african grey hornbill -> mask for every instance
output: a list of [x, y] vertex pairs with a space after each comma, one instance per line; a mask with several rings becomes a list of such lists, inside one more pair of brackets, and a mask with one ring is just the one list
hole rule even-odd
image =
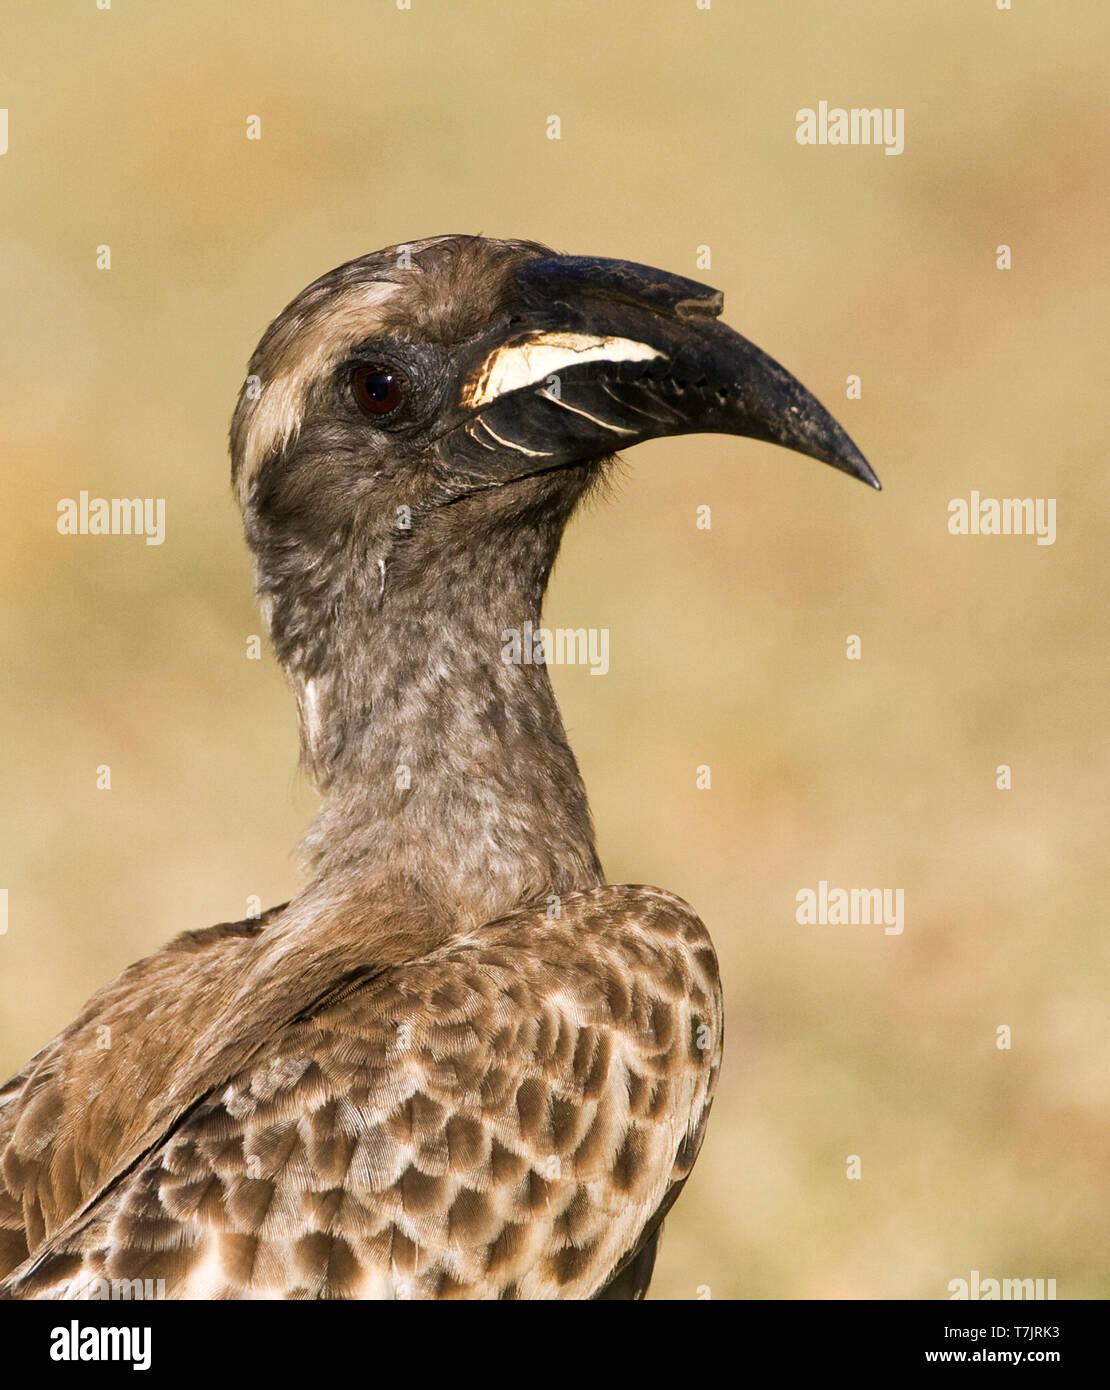
[[167, 1297], [638, 1297], [647, 1289], [661, 1220], [695, 1162], [723, 1045], [721, 994], [713, 949], [701, 921], [680, 899], [654, 888], [605, 884], [577, 765], [567, 743], [545, 666], [504, 661], [504, 634], [535, 622], [567, 519], [618, 448], [659, 436], [712, 430], [781, 443], [879, 486], [864, 458], [826, 411], [781, 367], [719, 321], [721, 294], [680, 277], [620, 261], [560, 256], [535, 243], [451, 236], [388, 249], [348, 263], [308, 286], [268, 328], [252, 360], [232, 425], [233, 475], [269, 632], [298, 700], [303, 758], [324, 796], [306, 845], [315, 873], [300, 896], [260, 918], [187, 933], [120, 975], [0, 1093], [0, 1268], [7, 1296], [90, 1296], [103, 1280], [162, 1279]]

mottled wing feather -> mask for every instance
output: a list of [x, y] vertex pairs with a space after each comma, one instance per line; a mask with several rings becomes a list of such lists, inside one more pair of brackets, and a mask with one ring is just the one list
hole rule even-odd
[[[218, 925], [180, 935], [159, 952], [132, 965], [95, 994], [78, 1017], [0, 1090], [0, 1280], [6, 1277], [99, 1188], [106, 1175], [100, 1171], [106, 1128], [88, 1124], [89, 1107], [74, 1100], [69, 1082], [83, 1066], [85, 1088], [95, 1087], [99, 1100], [106, 1092], [120, 1114], [144, 1108], [142, 1077], [117, 1074], [105, 1083], [98, 1067], [88, 1067], [90, 1055], [108, 1067], [121, 1049], [98, 1051], [98, 1045], [113, 1033], [138, 1037], [147, 1026], [147, 1052], [162, 1040], [148, 1037], [159, 997], [178, 994], [183, 979], [206, 977], [219, 966], [231, 941], [248, 945], [283, 908], [282, 904], [252, 920]], [[99, 1026], [110, 1018], [112, 1028]]]
[[[10, 1190], [4, 1181], [0, 1178], [0, 1279], [27, 1259], [29, 1251], [23, 1203], [18, 1193]], [[37, 1058], [33, 1058], [26, 1068], [0, 1089], [0, 1154], [4, 1153], [10, 1143], [19, 1109], [19, 1100], [29, 1072]]]
[[697, 917], [680, 900], [650, 888], [605, 888], [565, 899], [561, 920], [522, 911], [355, 985], [263, 1046], [245, 1069], [204, 1097], [167, 1135], [23, 1265], [7, 1292], [14, 1297], [95, 1296], [102, 1280], [164, 1280], [164, 1296], [202, 1298], [593, 1297], [617, 1276], [642, 1297], [662, 1214], [693, 1162], [707, 1115], [721, 1047], [721, 1003], [713, 950]]

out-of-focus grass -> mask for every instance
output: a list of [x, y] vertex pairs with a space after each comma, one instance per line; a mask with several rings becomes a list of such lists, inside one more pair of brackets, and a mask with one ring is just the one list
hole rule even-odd
[[[9, 931], [0, 941], [0, 1052], [10, 1071], [71, 1017], [94, 987], [180, 929], [243, 915], [248, 894], [277, 902], [299, 882], [290, 854], [314, 803], [296, 777], [294, 712], [277, 669], [243, 657], [258, 622], [226, 475], [225, 426], [247, 356], [265, 322], [311, 277], [360, 251], [445, 230], [523, 236], [693, 273], [726, 289], [727, 319], [789, 365], [835, 410], [884, 478], [882, 496], [771, 447], [711, 437], [649, 444], [631, 453], [610, 501], [588, 507], [570, 530], [548, 602], [550, 621], [611, 629], [611, 674], [559, 669], [555, 678], [590, 791], [610, 879], [655, 882], [686, 895], [714, 931], [729, 999], [726, 1063], [704, 1153], [668, 1225], [656, 1296], [939, 1297], [961, 1275], [1056, 1277], [1060, 1296], [1106, 1296], [1108, 1158], [1105, 885], [1107, 738], [1105, 368], [1093, 328], [1107, 320], [1106, 21], [1097, 8], [829, 5], [798, 0], [757, 8], [612, 0], [531, 7], [421, 0], [408, 13], [361, 3], [211, 2], [154, 11], [20, 8], [2, 57], [11, 146], [0, 162], [3, 613], [5, 786], [0, 881], [10, 889]], [[56, 504], [79, 491], [167, 498], [167, 543], [58, 537]], [[1058, 498], [1058, 543], [948, 536], [946, 504], [970, 492]], [[797, 146], [794, 110], [819, 102], [905, 108], [906, 153]], [[904, 888], [906, 932], [794, 924], [795, 892], [819, 881]], [[997, 764], [1013, 765], [1013, 791], [995, 790]], [[1013, 271], [994, 269], [1000, 242], [1013, 245]], [[262, 142], [244, 139], [247, 115], [262, 115]], [[99, 763], [112, 765], [112, 791], [94, 790]], [[845, 660], [847, 634], [862, 636], [863, 660]], [[112, 271], [93, 268], [100, 243], [112, 245]], [[844, 398], [850, 372], [862, 375], [862, 400]], [[561, 115], [563, 140], [544, 138], [548, 115]], [[693, 526], [700, 503], [713, 507], [710, 532]], [[1013, 1028], [1012, 1051], [994, 1047], [999, 1024]], [[712, 766], [712, 790], [694, 788], [700, 763]]]

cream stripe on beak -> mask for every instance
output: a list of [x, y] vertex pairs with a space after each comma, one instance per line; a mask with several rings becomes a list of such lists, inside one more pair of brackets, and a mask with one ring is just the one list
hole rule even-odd
[[569, 332], [554, 332], [536, 335], [524, 343], [497, 348], [485, 361], [474, 384], [464, 396], [462, 405], [475, 408], [484, 406], [501, 396], [536, 383], [566, 367], [592, 361], [646, 361], [666, 355], [649, 345], [625, 338]]

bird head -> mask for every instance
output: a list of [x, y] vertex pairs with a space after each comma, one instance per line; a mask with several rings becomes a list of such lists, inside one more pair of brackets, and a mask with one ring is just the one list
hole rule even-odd
[[723, 295], [690, 279], [624, 261], [559, 255], [536, 243], [449, 235], [389, 248], [349, 262], [310, 284], [270, 325], [253, 357], [232, 424], [233, 479], [256, 557], [264, 608], [284, 605], [281, 623], [270, 622], [280, 658], [304, 662], [320, 632], [320, 618], [359, 577], [358, 606], [371, 609], [434, 581], [458, 588], [478, 567], [485, 591], [518, 582], [541, 594], [566, 521], [579, 497], [614, 453], [647, 439], [713, 431], [773, 442], [831, 465], [877, 488], [879, 482], [856, 446], [817, 400], [779, 364], [719, 320]]

